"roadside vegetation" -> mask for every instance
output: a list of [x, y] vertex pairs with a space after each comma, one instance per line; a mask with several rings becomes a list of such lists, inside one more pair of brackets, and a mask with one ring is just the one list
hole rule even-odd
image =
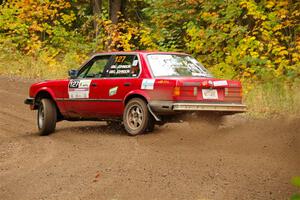
[[185, 1], [165, 0], [74, 0], [70, 1], [56, 0], [5, 0], [0, 2], [0, 74], [36, 78], [57, 78], [66, 77], [68, 69], [77, 68], [91, 54], [95, 52], [122, 50], [153, 50], [186, 52], [193, 55], [207, 67], [216, 77], [241, 80], [244, 86], [244, 94], [246, 103], [251, 111], [249, 115], [259, 117], [266, 117], [290, 114], [299, 115], [300, 109], [300, 2], [296, 0], [238, 0], [234, 1], [216, 0], [189, 0]]

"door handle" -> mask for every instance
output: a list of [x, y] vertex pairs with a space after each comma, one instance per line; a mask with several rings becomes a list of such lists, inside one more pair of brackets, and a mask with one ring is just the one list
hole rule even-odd
[[98, 85], [95, 83], [91, 83], [91, 86], [96, 87]]
[[124, 82], [124, 86], [130, 86], [132, 84], [130, 82], [126, 82], [125, 84]]

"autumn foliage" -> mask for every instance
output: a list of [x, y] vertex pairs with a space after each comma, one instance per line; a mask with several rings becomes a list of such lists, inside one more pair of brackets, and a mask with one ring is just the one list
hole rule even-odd
[[[122, 13], [118, 13], [119, 19], [115, 24], [110, 19], [109, 7], [107, 3], [104, 4], [99, 15], [92, 15], [89, 1], [37, 0], [6, 0], [0, 7], [0, 43], [3, 53], [13, 51], [37, 59], [51, 66], [54, 72], [59, 65], [66, 69], [78, 65], [90, 54], [96, 51], [133, 50], [147, 50], [180, 51], [192, 54], [196, 57], [217, 76], [222, 78], [238, 78], [244, 82], [255, 81], [266, 81], [278, 78], [293, 82], [300, 77], [300, 2], [295, 0], [238, 0], [234, 1], [216, 0], [189, 0], [183, 1], [179, 0], [127, 0], [126, 8]], [[43, 76], [43, 73], [38, 73], [33, 76]], [[1, 69], [2, 73], [7, 69]]]

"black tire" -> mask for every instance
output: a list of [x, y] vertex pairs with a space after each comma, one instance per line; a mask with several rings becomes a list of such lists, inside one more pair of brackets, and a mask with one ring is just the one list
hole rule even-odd
[[151, 117], [152, 117], [148, 110], [147, 105], [145, 101], [139, 98], [133, 98], [126, 104], [125, 109], [123, 115], [123, 121], [125, 129], [130, 136], [135, 136], [139, 134], [145, 133], [148, 128], [151, 132], [152, 131], [154, 127], [154, 122], [152, 128]]
[[54, 132], [55, 130], [57, 119], [57, 112], [55, 104], [51, 99], [41, 99], [38, 109], [37, 118], [37, 122], [39, 133], [39, 135], [43, 136], [48, 135]]

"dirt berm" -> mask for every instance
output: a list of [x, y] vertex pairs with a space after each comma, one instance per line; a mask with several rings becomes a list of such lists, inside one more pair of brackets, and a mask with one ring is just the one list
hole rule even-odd
[[290, 118], [274, 120], [250, 120], [240, 116], [228, 118], [224, 127], [214, 132], [200, 128], [194, 129], [189, 127], [188, 123], [174, 124], [169, 124], [156, 129], [154, 133], [132, 137], [127, 136], [123, 131], [111, 130], [103, 122], [60, 122], [57, 126], [57, 132], [49, 136], [38, 137], [36, 127], [36, 113], [30, 110], [23, 102], [27, 96], [29, 86], [33, 81], [0, 76], [0, 200], [60, 199], [65, 200], [90, 199], [104, 200], [139, 199], [189, 199], [193, 200], [214, 199], [288, 199], [297, 189], [290, 182], [292, 177], [300, 174], [300, 118]]

